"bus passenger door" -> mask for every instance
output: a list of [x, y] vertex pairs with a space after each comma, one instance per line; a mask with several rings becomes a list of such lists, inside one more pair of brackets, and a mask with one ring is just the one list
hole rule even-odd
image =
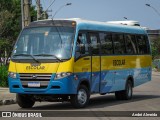
[[101, 45], [100, 49], [101, 47], [101, 78], [100, 91], [101, 95], [102, 93], [106, 93], [112, 91], [112, 86], [114, 85], [115, 71], [112, 69], [114, 69], [113, 67], [113, 63], [112, 65], [114, 57], [113, 54], [113, 46], [112, 37], [111, 33], [101, 32], [99, 34]]
[[80, 31], [78, 34], [77, 40], [76, 42], [75, 53], [74, 66], [73, 64], [74, 68], [73, 67], [74, 71], [74, 78], [76, 83], [75, 84], [75, 88], [77, 87], [76, 84], [77, 85], [84, 80], [86, 81], [86, 79], [88, 83], [91, 84], [91, 56], [88, 43], [87, 33], [84, 31]]
[[92, 63], [91, 61], [92, 64], [91, 67], [92, 74], [91, 79], [91, 92], [94, 93], [99, 93], [100, 91], [100, 73], [101, 75], [100, 68], [100, 45], [98, 35], [97, 33], [89, 33], [89, 37], [91, 45]]

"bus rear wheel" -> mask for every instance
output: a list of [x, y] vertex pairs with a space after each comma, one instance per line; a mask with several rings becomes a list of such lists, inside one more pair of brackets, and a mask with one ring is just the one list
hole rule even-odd
[[83, 108], [88, 104], [90, 96], [90, 93], [87, 87], [83, 85], [80, 85], [79, 90], [78, 88], [77, 94], [71, 96], [71, 104], [76, 108]]
[[125, 89], [126, 90], [120, 91], [115, 92], [115, 96], [117, 100], [128, 100], [132, 98], [133, 90], [132, 82], [129, 80], [128, 79]]
[[20, 94], [16, 94], [16, 98], [18, 105], [22, 108], [31, 108], [35, 103], [36, 102], [29, 97], [30, 96]]

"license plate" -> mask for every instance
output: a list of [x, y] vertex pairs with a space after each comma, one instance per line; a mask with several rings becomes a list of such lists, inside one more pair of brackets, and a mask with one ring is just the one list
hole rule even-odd
[[40, 82], [29, 82], [28, 85], [28, 87], [40, 87]]

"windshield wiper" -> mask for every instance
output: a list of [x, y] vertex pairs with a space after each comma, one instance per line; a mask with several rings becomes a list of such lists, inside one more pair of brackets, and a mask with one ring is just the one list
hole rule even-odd
[[33, 56], [51, 56], [57, 59], [58, 61], [63, 62], [63, 60], [59, 58], [55, 55], [51, 54], [36, 54]]
[[21, 53], [22, 54], [16, 54], [12, 56], [29, 56], [33, 58], [33, 60], [37, 62], [38, 64], [39, 62], [33, 55], [29, 54], [25, 54]]
[[55, 24], [53, 18], [52, 19], [52, 23], [56, 29], [57, 32], [61, 42], [61, 49], [62, 47], [63, 41], [61, 35], [61, 34], [58, 28]]

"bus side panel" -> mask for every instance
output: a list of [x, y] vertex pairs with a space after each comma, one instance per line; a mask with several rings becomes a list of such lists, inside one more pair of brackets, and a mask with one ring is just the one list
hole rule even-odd
[[127, 56], [102, 56], [101, 59], [101, 80], [100, 87], [101, 91], [99, 92], [104, 93], [117, 91], [124, 90], [125, 88], [126, 81], [130, 75], [131, 76], [132, 76], [134, 80], [134, 86], [137, 86], [147, 82], [151, 80], [151, 57], [150, 55], [134, 56], [129, 56], [125, 55]]
[[[79, 59], [75, 61], [73, 67], [74, 75], [74, 79], [78, 81], [78, 85], [79, 84], [83, 81], [87, 81], [90, 86], [91, 82], [91, 56], [85, 56], [87, 57], [77, 58]], [[77, 91], [77, 88], [76, 89]]]
[[[90, 87], [90, 92], [93, 93], [99, 93], [100, 79], [100, 58], [96, 57], [92, 57], [92, 62], [91, 61], [91, 56], [87, 56], [85, 57], [79, 58], [79, 59], [75, 61], [74, 66], [74, 79], [78, 81], [79, 85], [82, 81], [87, 81]], [[91, 69], [91, 64], [92, 64], [92, 68]]]
[[115, 78], [114, 74], [116, 74], [114, 72], [116, 71], [112, 70], [111, 71], [112, 65], [112, 61], [109, 56], [101, 56], [101, 78], [100, 89], [100, 93], [105, 93], [110, 91], [114, 84], [114, 76]]
[[134, 78], [135, 82], [134, 80], [134, 85], [135, 87], [139, 85], [140, 85], [149, 81], [151, 81], [151, 67], [147, 67], [145, 68], [134, 70]]
[[100, 68], [100, 64], [101, 60], [100, 62], [100, 56], [92, 56], [92, 70], [91, 85], [91, 92], [94, 93], [99, 93], [100, 91], [99, 86], [100, 88], [100, 78], [101, 80], [100, 75], [101, 75]]
[[100, 89], [100, 93], [105, 93], [110, 91], [113, 86], [114, 82], [114, 71], [101, 71], [101, 80]]
[[151, 69], [152, 63], [151, 65], [152, 61], [151, 63], [152, 59], [152, 57], [148, 55], [145, 55], [141, 56], [137, 56], [136, 63], [136, 68], [138, 68], [133, 70], [134, 82], [134, 86], [136, 86], [140, 85], [149, 81], [151, 81], [152, 67]]
[[118, 91], [126, 89], [125, 88], [126, 80], [129, 75], [130, 75], [130, 71], [132, 70], [128, 69], [125, 69], [123, 70], [115, 70], [114, 75], [114, 83], [112, 88], [111, 91]]

